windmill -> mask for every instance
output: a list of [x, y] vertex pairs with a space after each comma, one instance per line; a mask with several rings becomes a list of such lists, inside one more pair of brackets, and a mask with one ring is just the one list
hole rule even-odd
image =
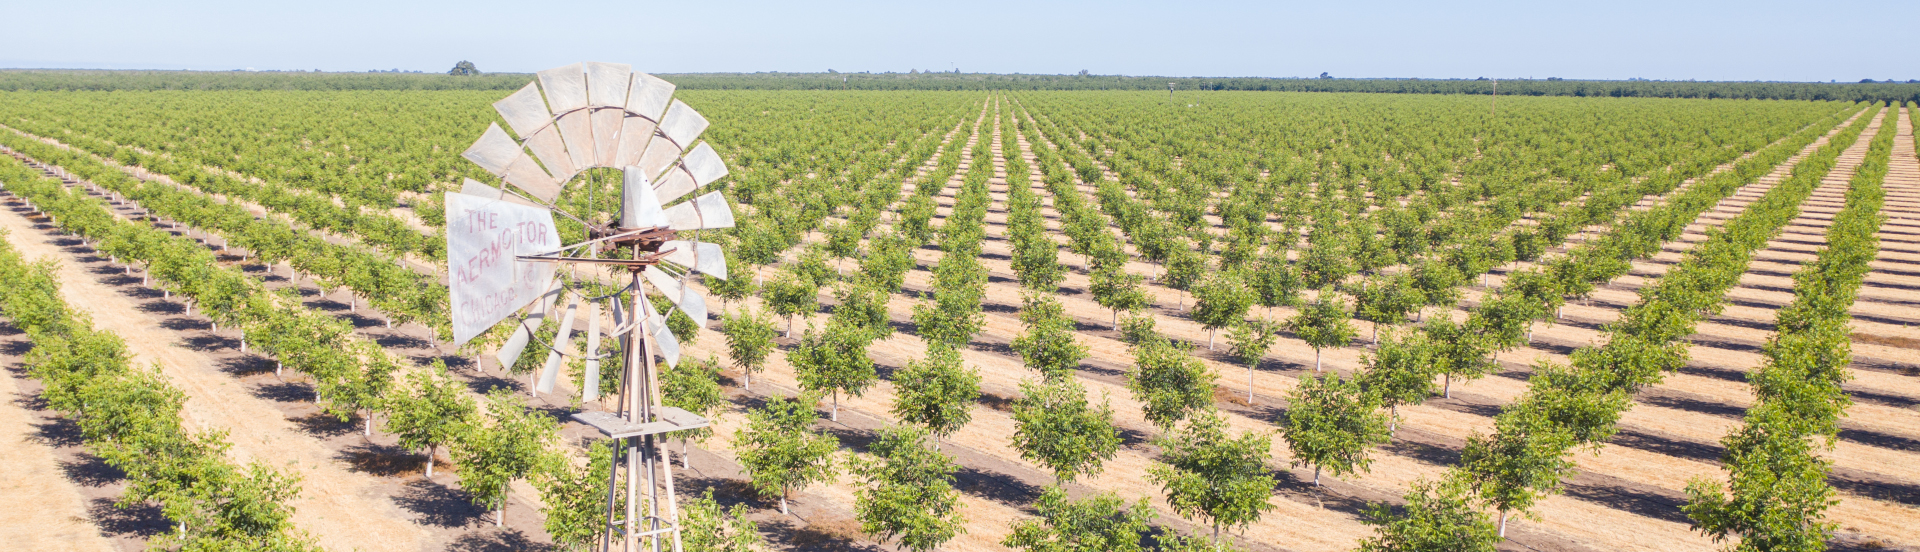
[[[582, 401], [599, 400], [600, 362], [618, 353], [621, 371], [617, 404], [611, 411], [583, 412], [572, 417], [621, 442], [610, 468], [603, 550], [638, 550], [644, 540], [654, 551], [682, 549], [671, 466], [660, 450], [665, 434], [708, 426], [702, 417], [662, 404], [654, 352], [670, 366], [677, 364], [680, 345], [665, 321], [678, 310], [698, 322], [707, 319], [705, 298], [685, 284], [694, 272], [725, 279], [726, 265], [720, 245], [697, 240], [700, 231], [733, 227], [732, 210], [717, 191], [667, 206], [727, 174], [727, 167], [711, 146], [697, 140], [709, 122], [673, 95], [675, 85], [622, 64], [589, 62], [540, 71], [536, 80], [492, 105], [513, 134], [493, 123], [463, 155], [500, 180], [495, 186], [467, 179], [461, 192], [446, 194], [449, 276], [455, 343], [464, 343], [513, 317], [517, 325], [497, 355], [508, 366], [535, 342], [549, 351], [534, 390], [551, 393], [566, 357], [585, 359]], [[618, 171], [617, 217], [594, 194], [611, 184], [610, 171]], [[596, 265], [611, 274], [600, 278], [560, 278], [563, 263], [577, 274], [582, 265]], [[572, 328], [577, 317], [587, 318], [585, 351], [573, 351]], [[558, 315], [558, 330], [551, 344], [536, 339], [536, 330], [549, 317]], [[562, 245], [558, 220], [579, 226], [584, 241]], [[619, 343], [616, 352], [601, 349], [601, 312], [609, 313], [612, 327], [604, 334]], [[646, 298], [649, 287], [671, 302], [664, 312]], [[615, 510], [620, 488], [625, 487], [624, 510]]]

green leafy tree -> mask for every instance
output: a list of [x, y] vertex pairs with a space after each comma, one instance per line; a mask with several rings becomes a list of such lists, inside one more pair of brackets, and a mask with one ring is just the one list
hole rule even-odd
[[466, 396], [467, 390], [464, 385], [447, 374], [444, 362], [437, 360], [429, 370], [416, 371], [408, 376], [405, 392], [394, 397], [389, 406], [388, 430], [398, 437], [401, 446], [411, 449], [426, 449], [425, 476], [431, 479], [438, 448], [453, 444], [470, 425], [477, 412], [477, 406]]
[[1167, 272], [1162, 282], [1165, 286], [1181, 291], [1178, 307], [1184, 308], [1184, 300], [1188, 291], [1205, 277], [1207, 268], [1205, 257], [1199, 253], [1184, 248], [1171, 255], [1167, 262]]
[[320, 402], [324, 410], [346, 423], [353, 415], [359, 415], [363, 422], [363, 435], [370, 436], [376, 413], [386, 407], [389, 392], [395, 381], [394, 372], [400, 368], [377, 351], [372, 351], [363, 366], [347, 368], [320, 380], [318, 395], [325, 399]]
[[841, 286], [836, 292], [838, 303], [833, 309], [830, 324], [849, 327], [864, 336], [870, 341], [881, 339], [892, 333], [888, 308], [889, 294], [880, 291], [863, 282]]
[[731, 303], [741, 301], [755, 293], [757, 289], [753, 281], [745, 277], [723, 278], [710, 275], [703, 275], [702, 280], [710, 292], [722, 299], [722, 312], [729, 308]]
[[1012, 413], [1017, 426], [1011, 441], [1024, 459], [1038, 463], [1054, 471], [1057, 481], [1063, 484], [1079, 476], [1099, 473], [1104, 462], [1115, 455], [1120, 441], [1110, 406], [1103, 404], [1096, 408], [1089, 403], [1085, 389], [1071, 379], [1063, 378], [1040, 382], [1022, 381], [1019, 386], [1023, 396], [1015, 402]]
[[1467, 325], [1459, 324], [1446, 317], [1438, 317], [1422, 326], [1434, 373], [1444, 374], [1443, 397], [1450, 398], [1451, 383], [1456, 377], [1469, 380], [1481, 378], [1499, 368], [1487, 357], [1491, 349], [1487, 338]]
[[1730, 475], [1726, 483], [1698, 477], [1687, 485], [1688, 503], [1682, 507], [1697, 529], [1720, 543], [1738, 535], [1737, 551], [1823, 551], [1838, 524], [1822, 519], [1826, 509], [1838, 503], [1827, 480], [1831, 462], [1815, 452], [1814, 441], [1806, 437], [1796, 413], [1787, 412], [1778, 403], [1763, 403], [1749, 412], [1747, 424], [1721, 441], [1727, 447], [1722, 459]]
[[1287, 259], [1284, 251], [1277, 251], [1262, 258], [1248, 278], [1248, 285], [1255, 294], [1256, 303], [1266, 308], [1269, 315], [1272, 308], [1280, 306], [1292, 306], [1300, 303], [1300, 293], [1306, 284], [1298, 271]]
[[965, 347], [984, 325], [985, 320], [981, 310], [983, 295], [979, 290], [971, 288], [943, 289], [937, 291], [933, 301], [916, 304], [912, 308], [912, 317], [918, 332], [924, 339], [957, 348]]
[[1215, 333], [1220, 329], [1233, 326], [1243, 321], [1245, 316], [1255, 299], [1254, 293], [1243, 283], [1238, 275], [1217, 273], [1203, 280], [1193, 291], [1197, 302], [1189, 315], [1209, 330], [1208, 350], [1213, 350]]
[[927, 434], [917, 427], [904, 426], [879, 430], [877, 438], [869, 448], [872, 459], [853, 459], [851, 468], [863, 481], [863, 488], [856, 490], [856, 516], [863, 531], [883, 542], [894, 540], [903, 548], [918, 552], [932, 551], [964, 530], [964, 517], [960, 514], [958, 491], [953, 487], [955, 467], [952, 458], [924, 444]]
[[1371, 354], [1363, 356], [1362, 361], [1366, 368], [1356, 379], [1360, 387], [1382, 405], [1388, 408], [1388, 430], [1390, 437], [1397, 429], [1398, 405], [1418, 405], [1433, 394], [1434, 387], [1431, 358], [1424, 335], [1416, 332], [1401, 338], [1390, 331], [1377, 350]]
[[[607, 530], [605, 515], [609, 493], [607, 477], [613, 457], [615, 440], [602, 440], [587, 448], [589, 464], [584, 470], [564, 461], [552, 462], [545, 471], [535, 474], [531, 479], [541, 493], [542, 511], [545, 517], [545, 529], [559, 547], [566, 550], [583, 551], [593, 549]], [[624, 502], [624, 493], [616, 493], [612, 495]], [[624, 511], [624, 504], [616, 504], [616, 511]]]
[[1409, 276], [1403, 274], [1369, 278], [1354, 290], [1358, 315], [1374, 324], [1372, 339], [1377, 345], [1381, 324], [1394, 325], [1404, 323], [1425, 301]]
[[726, 338], [729, 352], [735, 366], [743, 371], [744, 376], [743, 389], [750, 387], [752, 374], [763, 367], [775, 344], [774, 339], [776, 334], [771, 321], [763, 314], [752, 312], [743, 308], [739, 312], [726, 314], [723, 319], [722, 333]]
[[809, 314], [817, 310], [818, 287], [808, 278], [791, 273], [783, 273], [764, 286], [768, 306], [774, 313], [787, 319], [786, 337], [792, 337], [793, 321], [794, 316]]
[[1135, 367], [1129, 372], [1127, 386], [1137, 401], [1141, 401], [1144, 416], [1158, 427], [1169, 428], [1195, 411], [1211, 406], [1216, 375], [1198, 359], [1192, 356], [1184, 343], [1176, 343], [1156, 336], [1133, 348]]
[[550, 451], [560, 444], [559, 423], [543, 412], [528, 409], [521, 398], [505, 388], [495, 388], [487, 397], [488, 420], [470, 425], [452, 451], [461, 479], [462, 488], [470, 494], [475, 505], [497, 511], [496, 526], [504, 525], [504, 512], [511, 482], [538, 472], [557, 459]]
[[1028, 367], [1039, 371], [1048, 378], [1067, 377], [1087, 355], [1087, 348], [1075, 342], [1073, 321], [1067, 317], [1061, 304], [1050, 295], [1040, 294], [1029, 294], [1024, 300], [1021, 318], [1027, 330], [1014, 339], [1011, 345], [1014, 350], [1019, 353]]
[[1374, 503], [1368, 506], [1360, 521], [1375, 528], [1375, 536], [1361, 541], [1361, 552], [1493, 552], [1501, 538], [1485, 513], [1473, 507], [1469, 489], [1462, 479], [1450, 477], [1437, 481], [1417, 481], [1405, 495], [1405, 507], [1398, 511], [1388, 503]]
[[787, 358], [794, 368], [800, 385], [806, 391], [830, 393], [834, 399], [830, 419], [837, 422], [838, 398], [842, 392], [858, 397], [877, 380], [876, 367], [866, 352], [869, 344], [859, 330], [838, 326], [830, 326], [823, 331], [816, 331], [810, 327]]
[[448, 75], [457, 76], [477, 76], [481, 74], [472, 62], [463, 60], [455, 65], [448, 73]]
[[1119, 316], [1122, 311], [1137, 312], [1151, 305], [1151, 299], [1142, 287], [1142, 280], [1140, 276], [1127, 273], [1117, 267], [1095, 270], [1090, 276], [1090, 292], [1097, 303], [1113, 312], [1114, 326], [1119, 326]]
[[[719, 383], [719, 369], [717, 360], [710, 358], [705, 360], [690, 359], [661, 372], [661, 392], [665, 405], [681, 409], [699, 416], [710, 419], [726, 402], [725, 394]], [[692, 442], [703, 442], [714, 434], [711, 426], [676, 432], [683, 445], [682, 453], [683, 465], [690, 469], [691, 463], [689, 447]]]
[[722, 507], [713, 497], [713, 490], [710, 486], [702, 496], [693, 497], [683, 503], [680, 510], [683, 545], [685, 552], [757, 552], [765, 550], [765, 543], [755, 522], [746, 519], [750, 513], [744, 505], [736, 504], [730, 509]]
[[1299, 385], [1288, 395], [1287, 425], [1283, 435], [1294, 457], [1294, 465], [1309, 464], [1314, 466], [1314, 484], [1319, 486], [1322, 469], [1330, 470], [1336, 476], [1365, 472], [1370, 465], [1369, 450], [1388, 441], [1386, 416], [1376, 410], [1377, 406], [1355, 381], [1343, 379], [1336, 372], [1318, 376], [1302, 376]]
[[1505, 409], [1495, 418], [1496, 433], [1491, 436], [1472, 433], [1463, 449], [1458, 467], [1479, 499], [1498, 512], [1499, 536], [1504, 539], [1507, 518], [1514, 512], [1526, 512], [1544, 496], [1557, 491], [1561, 482], [1575, 467], [1567, 454], [1576, 443], [1572, 435], [1526, 401]]
[[1323, 288], [1338, 285], [1354, 272], [1355, 268], [1346, 248], [1339, 244], [1330, 243], [1314, 245], [1308, 248], [1299, 263], [1299, 269], [1305, 285], [1312, 288]]
[[1292, 318], [1287, 321], [1287, 328], [1316, 351], [1315, 372], [1321, 371], [1321, 352], [1324, 348], [1346, 346], [1358, 335], [1350, 322], [1351, 314], [1337, 294], [1330, 289], [1322, 289], [1314, 300], [1305, 306]]
[[926, 357], [912, 362], [894, 376], [896, 387], [891, 413], [902, 422], [921, 426], [935, 437], [935, 445], [938, 449], [938, 439], [950, 435], [971, 421], [971, 407], [980, 395], [981, 376], [978, 371], [963, 367], [960, 354], [952, 348], [935, 344], [928, 346]]
[[769, 397], [764, 407], [750, 411], [747, 425], [737, 430], [733, 441], [739, 461], [750, 474], [752, 485], [763, 498], [779, 497], [782, 515], [789, 513], [787, 501], [788, 496], [814, 483], [831, 482], [835, 476], [834, 452], [838, 450], [838, 440], [835, 436], [814, 431], [811, 427], [816, 415], [810, 406], [818, 403], [819, 395], [804, 395], [798, 399], [776, 396]]
[[1277, 339], [1277, 332], [1282, 328], [1282, 324], [1263, 319], [1248, 320], [1234, 326], [1229, 335], [1231, 346], [1229, 351], [1232, 356], [1248, 367], [1248, 382], [1247, 401], [1249, 405], [1253, 404], [1255, 389], [1254, 375], [1260, 361], [1266, 354]]
[[905, 274], [915, 266], [911, 245], [897, 237], [888, 235], [869, 240], [872, 245], [866, 256], [860, 260], [860, 265], [864, 278], [877, 289], [890, 294], [899, 290], [904, 283]]
[[1013, 524], [1011, 533], [1000, 543], [1004, 546], [1029, 552], [1140, 552], [1142, 537], [1148, 532], [1155, 515], [1144, 497], [1130, 504], [1111, 493], [1100, 494], [1078, 501], [1070, 500], [1061, 487], [1048, 487], [1034, 505], [1040, 518], [1017, 521]]
[[1206, 411], [1195, 416], [1181, 429], [1154, 440], [1163, 452], [1161, 464], [1150, 468], [1149, 479], [1163, 486], [1170, 506], [1183, 517], [1204, 519], [1212, 528], [1212, 539], [1218, 544], [1221, 528], [1249, 525], [1277, 506], [1269, 502], [1276, 482], [1266, 464], [1272, 438], [1264, 433], [1246, 432], [1237, 437], [1228, 436], [1226, 420], [1216, 412]]

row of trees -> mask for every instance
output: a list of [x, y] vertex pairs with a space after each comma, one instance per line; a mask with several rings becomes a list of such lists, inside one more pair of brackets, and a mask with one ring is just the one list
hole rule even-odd
[[[157, 544], [192, 549], [239, 549], [285, 551], [319, 550], [292, 526], [289, 500], [300, 493], [298, 475], [278, 471], [259, 461], [242, 467], [227, 460], [228, 440], [218, 431], [195, 433], [183, 428], [181, 409], [187, 396], [168, 382], [155, 366], [143, 369], [132, 365], [132, 356], [119, 336], [93, 328], [89, 320], [61, 299], [55, 264], [30, 264], [10, 246], [0, 243], [0, 276], [9, 284], [0, 288], [0, 309], [34, 344], [25, 360], [30, 373], [45, 384], [42, 394], [49, 406], [75, 422], [89, 451], [126, 475], [128, 485], [116, 505], [156, 504], [176, 530], [155, 537]], [[0, 174], [15, 192], [31, 185], [21, 167], [8, 159]]]
[[1882, 130], [1871, 142], [1865, 160], [1852, 177], [1844, 205], [1827, 230], [1827, 247], [1795, 274], [1794, 300], [1776, 314], [1778, 331], [1763, 348], [1764, 364], [1749, 377], [1759, 403], [1748, 409], [1743, 426], [1722, 440], [1728, 483], [1700, 478], [1689, 483], [1686, 511], [1696, 527], [1719, 542], [1738, 535], [1738, 550], [1823, 550], [1837, 525], [1823, 519], [1823, 510], [1835, 502], [1826, 480], [1832, 463], [1820, 455], [1815, 437], [1825, 437], [1825, 448], [1831, 449], [1838, 432], [1838, 420], [1852, 399], [1840, 386], [1851, 377], [1845, 367], [1850, 361], [1849, 309], [1878, 249], [1878, 231], [1886, 216], [1879, 213], [1885, 197], [1883, 186], [1896, 133], [1885, 131], [1896, 126], [1897, 112], [1890, 110]]

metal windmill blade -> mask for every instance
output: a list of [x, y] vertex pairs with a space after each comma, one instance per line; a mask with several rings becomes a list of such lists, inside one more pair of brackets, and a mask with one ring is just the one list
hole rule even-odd
[[[548, 352], [533, 384], [535, 392], [552, 392], [567, 357], [584, 359], [588, 368], [581, 395], [586, 402], [599, 399], [601, 361], [615, 354], [601, 351], [602, 337], [618, 340], [622, 371], [619, 404], [614, 410], [581, 413], [574, 417], [626, 442], [626, 463], [615, 462], [613, 478], [653, 477], [659, 434], [707, 426], [706, 419], [661, 404], [654, 352], [671, 367], [679, 362], [680, 346], [667, 321], [677, 311], [703, 323], [708, 313], [705, 297], [687, 283], [694, 272], [724, 279], [728, 273], [722, 247], [699, 239], [699, 232], [733, 227], [732, 209], [718, 191], [686, 198], [729, 172], [717, 150], [699, 138], [710, 123], [689, 105], [674, 97], [675, 85], [622, 64], [589, 62], [540, 71], [534, 81], [492, 105], [508, 128], [492, 125], [462, 155], [500, 180], [496, 185], [468, 180], [459, 193], [447, 193], [449, 278], [456, 344], [465, 343], [518, 313], [518, 325], [496, 356], [508, 367], [536, 343]], [[636, 495], [640, 486], [630, 485], [626, 513], [609, 511], [607, 549], [612, 549], [616, 532], [629, 551], [643, 538], [680, 549], [670, 463], [666, 463], [666, 497]], [[559, 208], [570, 189], [596, 191], [591, 171], [601, 168], [621, 169], [619, 213], [571, 212]], [[613, 279], [615, 292], [595, 295], [585, 283], [558, 277], [560, 264], [626, 268], [626, 274]], [[560, 243], [556, 214], [583, 227], [588, 239], [567, 246]], [[533, 339], [541, 325], [551, 318], [559, 321], [552, 343]], [[575, 320], [586, 317], [586, 350], [574, 351]], [[646, 297], [650, 291], [667, 298], [667, 306], [658, 310]], [[602, 312], [611, 318], [603, 336]], [[643, 514], [637, 510], [643, 503], [653, 510]]]

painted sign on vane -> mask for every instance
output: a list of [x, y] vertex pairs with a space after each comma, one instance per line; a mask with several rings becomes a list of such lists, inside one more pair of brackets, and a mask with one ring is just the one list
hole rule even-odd
[[550, 253], [562, 246], [549, 210], [449, 191], [446, 195], [447, 246], [454, 340], [456, 344], [462, 344], [483, 332], [534, 300], [551, 287], [557, 267], [555, 263], [517, 261], [514, 256]]

